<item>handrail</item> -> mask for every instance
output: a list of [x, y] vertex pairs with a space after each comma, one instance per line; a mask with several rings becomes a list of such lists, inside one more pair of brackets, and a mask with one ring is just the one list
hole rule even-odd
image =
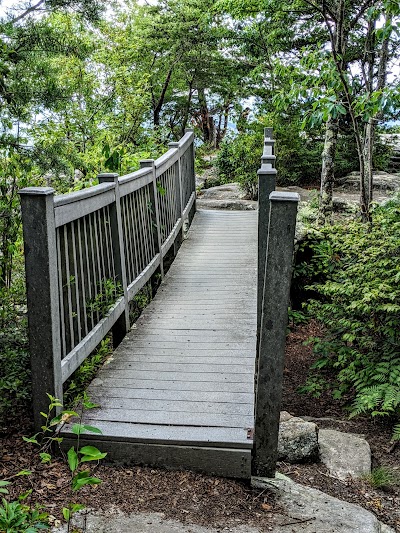
[[34, 419], [36, 429], [42, 425], [40, 411], [47, 411], [48, 393], [60, 399], [63, 395], [63, 384], [95, 348], [112, 327], [114, 345], [119, 343], [129, 328], [129, 304], [137, 293], [158, 270], [163, 276], [163, 259], [172, 247], [175, 254], [182, 235], [184, 222], [187, 218], [191, 223], [195, 210], [194, 138], [193, 131], [187, 131], [179, 142], [171, 143], [169, 151], [156, 160], [142, 161], [138, 171], [120, 177], [116, 174], [99, 174], [99, 184], [84, 190], [55, 197], [52, 188], [27, 188], [20, 191], [24, 236], [29, 330], [32, 374]]

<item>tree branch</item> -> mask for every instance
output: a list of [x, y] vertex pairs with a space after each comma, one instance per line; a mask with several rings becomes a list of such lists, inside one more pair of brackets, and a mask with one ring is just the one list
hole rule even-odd
[[43, 4], [44, 4], [45, 0], [39, 0], [39, 2], [38, 3], [34, 5], [29, 7], [26, 11], [21, 14], [13, 19], [8, 22], [10, 22], [13, 24], [14, 24], [26, 17], [27, 15], [36, 10]]

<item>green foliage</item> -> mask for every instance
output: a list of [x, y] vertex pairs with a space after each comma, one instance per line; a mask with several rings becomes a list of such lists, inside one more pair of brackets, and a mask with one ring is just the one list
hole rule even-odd
[[103, 279], [98, 285], [99, 290], [95, 297], [87, 302], [86, 306], [89, 313], [98, 313], [100, 318], [103, 318], [114, 304], [117, 298], [122, 295], [122, 288], [120, 283], [116, 283], [113, 279]]
[[232, 139], [226, 138], [221, 146], [216, 162], [218, 173], [222, 183], [238, 182], [246, 193], [250, 199], [256, 199], [258, 194], [257, 189], [258, 183], [257, 170], [259, 169], [263, 143], [263, 135], [261, 131], [253, 132], [243, 133]]
[[[86, 467], [86, 463], [93, 462], [98, 463], [108, 455], [93, 446], [80, 446], [80, 436], [88, 432], [102, 434], [101, 429], [81, 423], [82, 414], [85, 409], [91, 409], [98, 406], [90, 400], [85, 392], [81, 402], [81, 414], [70, 410], [62, 410], [57, 416], [53, 416], [54, 410], [62, 408], [60, 400], [47, 393], [50, 402], [47, 412], [40, 413], [45, 420], [40, 432], [30, 437], [23, 437], [24, 441], [38, 447], [38, 455], [42, 464], [51, 463], [55, 445], [59, 446], [64, 439], [60, 436], [61, 430], [75, 418], [79, 421], [72, 425], [71, 432], [76, 435], [77, 439], [76, 445], [72, 446], [67, 453], [66, 459], [70, 472], [70, 482], [71, 496], [85, 486], [101, 484], [101, 480], [91, 474], [90, 470]], [[28, 506], [22, 506], [15, 502], [10, 503], [3, 499], [3, 508], [0, 507], [0, 527], [2, 523], [2, 512], [9, 521], [16, 515], [19, 522], [10, 522], [11, 526], [4, 531], [11, 533], [34, 533], [39, 529], [48, 529], [45, 525], [38, 522], [38, 518], [47, 519], [47, 513], [38, 514], [37, 509], [33, 510]], [[74, 513], [82, 510], [84, 506], [71, 501], [62, 511], [63, 516], [68, 524], [68, 531], [70, 531], [70, 523]], [[7, 489], [3, 488], [10, 482], [0, 482], [0, 492], [7, 494]], [[26, 470], [18, 473], [15, 477], [22, 475], [30, 475], [31, 471]], [[31, 494], [32, 490], [21, 496], [20, 500]], [[10, 514], [8, 508], [18, 511]]]
[[[352, 415], [369, 413], [373, 416], [385, 416], [398, 417], [400, 413], [400, 227], [400, 199], [396, 198], [381, 207], [375, 207], [371, 226], [355, 221], [324, 228], [311, 232], [303, 244], [303, 261], [297, 265], [295, 274], [301, 283], [310, 285], [306, 288], [311, 299], [307, 311], [325, 327], [325, 336], [313, 340], [315, 353], [320, 357], [314, 365], [314, 371], [334, 373], [335, 379], [334, 384], [326, 384], [333, 389], [334, 398], [351, 393], [354, 399], [351, 407]], [[308, 385], [308, 391], [315, 388], [311, 380]], [[308, 247], [308, 256], [304, 252]]]
[[33, 509], [26, 505], [18, 501], [7, 502], [3, 497], [0, 507], [0, 531], [4, 531], [6, 533], [36, 533], [41, 530], [48, 530], [47, 520], [48, 514], [41, 511], [39, 507]]
[[106, 337], [100, 344], [94, 352], [83, 361], [83, 362], [73, 374], [64, 387], [64, 405], [74, 404], [80, 401], [83, 397], [85, 389], [94, 378], [97, 371], [111, 353], [111, 337]]
[[10, 288], [5, 287], [0, 290], [0, 424], [5, 424], [14, 417], [20, 407], [24, 406], [30, 397], [30, 377], [27, 332], [25, 293], [25, 287], [22, 274], [19, 270], [22, 266], [19, 260], [17, 265], [14, 257], [14, 269], [13, 282]]
[[391, 487], [400, 483], [400, 478], [395, 472], [388, 468], [383, 466], [381, 466], [371, 470], [371, 473], [364, 476], [363, 475], [363, 479], [369, 483], [373, 488], [378, 489], [387, 489]]

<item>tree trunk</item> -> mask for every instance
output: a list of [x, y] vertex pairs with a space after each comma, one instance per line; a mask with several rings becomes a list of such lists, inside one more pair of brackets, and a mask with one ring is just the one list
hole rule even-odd
[[324, 147], [322, 154], [322, 161], [321, 182], [319, 208], [319, 214], [318, 218], [320, 223], [323, 224], [332, 217], [333, 207], [334, 168], [336, 151], [338, 134], [338, 119], [330, 119], [326, 124]]
[[170, 83], [173, 70], [173, 65], [168, 72], [162, 88], [161, 93], [154, 107], [153, 112], [153, 123], [156, 130], [160, 125], [160, 116], [161, 112], [164, 102], [166, 93]]
[[366, 200], [368, 205], [372, 202], [373, 198], [373, 165], [372, 160], [374, 143], [375, 133], [375, 122], [373, 118], [370, 118], [365, 128], [365, 134], [363, 146], [364, 172], [364, 176], [363, 176]]
[[205, 92], [204, 88], [198, 88], [198, 95], [200, 110], [200, 117], [201, 121], [200, 125], [203, 135], [203, 139], [205, 143], [210, 144], [214, 142], [214, 123], [213, 119], [210, 115], [205, 95]]

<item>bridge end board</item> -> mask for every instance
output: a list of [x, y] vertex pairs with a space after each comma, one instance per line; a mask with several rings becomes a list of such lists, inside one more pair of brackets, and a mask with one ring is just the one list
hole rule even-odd
[[[80, 446], [90, 445], [95, 446], [103, 452], [107, 452], [107, 463], [123, 465], [138, 465], [171, 470], [189, 470], [204, 474], [240, 479], [251, 479], [251, 449], [193, 446], [181, 446], [173, 444], [155, 444], [132, 442], [121, 440], [105, 441], [98, 437], [91, 438], [80, 436]], [[76, 439], [65, 437], [62, 444], [65, 450], [76, 444]]]

